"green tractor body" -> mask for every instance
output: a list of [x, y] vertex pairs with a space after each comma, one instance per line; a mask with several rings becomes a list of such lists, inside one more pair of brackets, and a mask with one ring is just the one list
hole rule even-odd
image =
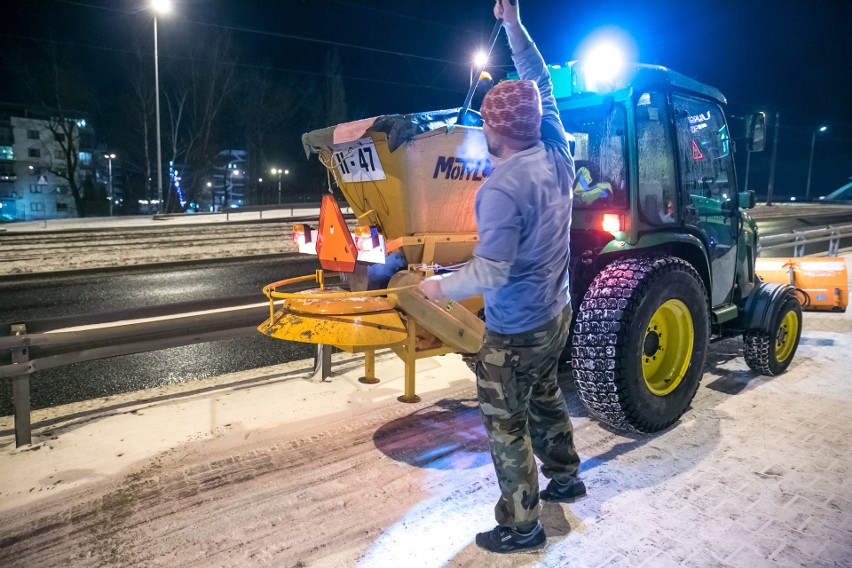
[[[587, 76], [578, 62], [551, 69], [557, 102], [566, 131], [573, 136], [576, 172], [571, 240], [571, 291], [576, 323], [566, 352], [580, 396], [593, 415], [620, 429], [650, 432], [661, 430], [676, 421], [689, 406], [702, 376], [708, 342], [742, 334], [746, 361], [752, 369], [769, 376], [782, 372], [793, 359], [801, 331], [801, 308], [792, 287], [762, 283], [754, 271], [758, 237], [756, 225], [745, 210], [754, 206], [754, 193], [738, 191], [734, 163], [735, 142], [724, 113], [725, 97], [716, 89], [659, 66], [634, 65], [615, 81], [602, 82]], [[750, 151], [762, 150], [765, 121], [759, 116], [750, 117], [740, 144]]]

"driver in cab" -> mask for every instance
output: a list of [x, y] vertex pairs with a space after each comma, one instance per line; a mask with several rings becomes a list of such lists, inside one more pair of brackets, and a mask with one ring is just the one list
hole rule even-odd
[[600, 199], [605, 199], [612, 194], [612, 187], [610, 183], [606, 182], [601, 182], [593, 183], [591, 173], [588, 167], [582, 166], [576, 170], [576, 182], [573, 189], [574, 193], [574, 198], [580, 200], [585, 204], [590, 204]]

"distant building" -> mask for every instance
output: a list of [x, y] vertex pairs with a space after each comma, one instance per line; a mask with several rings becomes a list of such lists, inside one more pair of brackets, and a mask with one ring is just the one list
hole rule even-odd
[[247, 166], [247, 154], [245, 150], [238, 150], [230, 149], [219, 152], [213, 160], [213, 172], [206, 184], [200, 200], [200, 208], [201, 212], [219, 211], [244, 205], [246, 184], [248, 179]]
[[[19, 221], [77, 217], [77, 208], [67, 180], [59, 175], [67, 171], [61, 145], [63, 135], [50, 128], [57, 121], [48, 112], [30, 109], [20, 105], [0, 105], [0, 221]], [[91, 191], [99, 185], [106, 188], [108, 183], [107, 162], [101, 152], [95, 152], [94, 131], [81, 114], [76, 120], [78, 165], [75, 177], [81, 188], [89, 187]], [[113, 179], [116, 179], [117, 160], [113, 160]]]

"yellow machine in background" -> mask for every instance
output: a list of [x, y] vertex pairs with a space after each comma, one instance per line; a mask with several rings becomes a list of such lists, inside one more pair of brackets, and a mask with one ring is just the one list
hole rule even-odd
[[845, 261], [841, 258], [758, 258], [754, 268], [763, 281], [781, 284], [788, 284], [795, 288], [803, 309], [819, 311], [845, 311], [848, 304], [848, 276]]

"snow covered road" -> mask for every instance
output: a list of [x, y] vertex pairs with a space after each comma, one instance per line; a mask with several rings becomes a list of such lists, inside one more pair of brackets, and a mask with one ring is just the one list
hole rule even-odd
[[703, 381], [691, 408], [673, 428], [652, 436], [623, 436], [590, 419], [565, 380], [589, 497], [573, 506], [546, 504], [542, 516], [549, 537], [547, 549], [535, 554], [500, 557], [484, 553], [473, 544], [474, 533], [492, 527], [497, 490], [476, 403], [473, 376], [456, 355], [418, 361], [417, 391], [423, 401], [411, 406], [395, 401], [403, 389], [403, 364], [389, 353], [377, 358], [378, 385], [361, 385], [362, 360], [336, 354], [335, 375], [325, 383], [307, 378], [307, 362], [297, 362], [33, 412], [33, 446], [15, 450], [11, 417], [0, 418], [0, 565], [12, 567], [69, 566], [479, 567], [688, 566], [852, 566], [852, 380], [849, 353], [852, 346], [852, 314], [807, 313], [797, 357], [786, 374], [773, 378], [757, 377], [743, 363], [739, 339], [712, 345]]

